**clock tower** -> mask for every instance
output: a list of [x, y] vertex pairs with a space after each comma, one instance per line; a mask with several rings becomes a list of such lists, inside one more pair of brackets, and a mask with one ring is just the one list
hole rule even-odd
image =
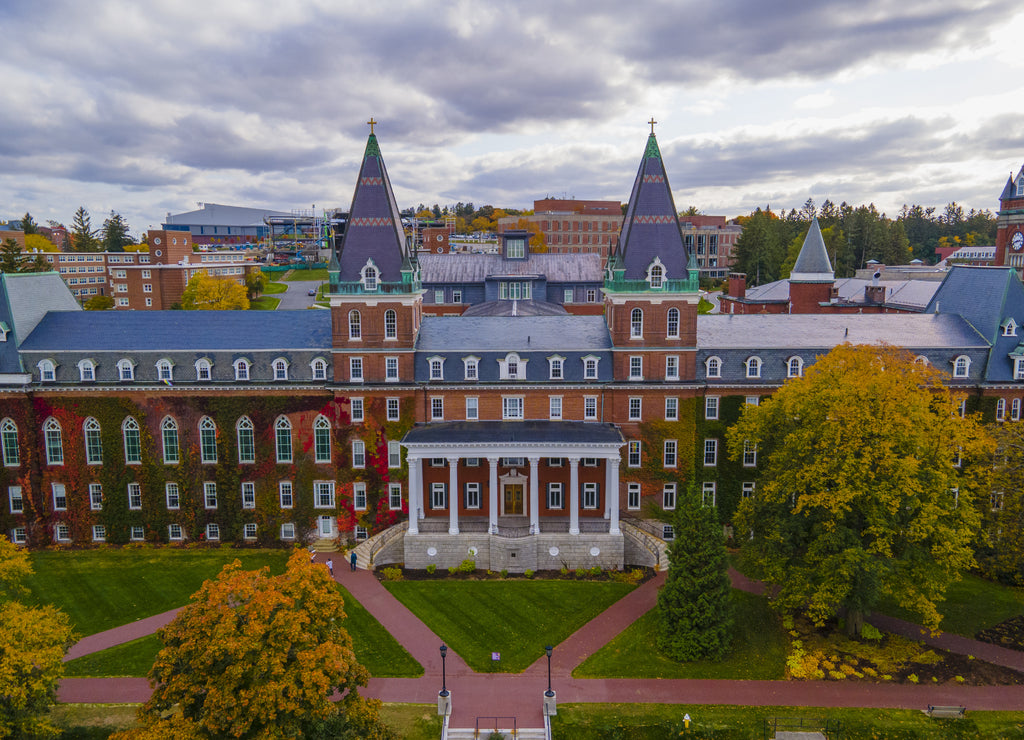
[[999, 265], [1007, 265], [1015, 267], [1020, 273], [1024, 274], [1024, 166], [1015, 178], [1011, 174], [1000, 196], [1000, 206], [997, 216], [996, 250], [994, 264]]

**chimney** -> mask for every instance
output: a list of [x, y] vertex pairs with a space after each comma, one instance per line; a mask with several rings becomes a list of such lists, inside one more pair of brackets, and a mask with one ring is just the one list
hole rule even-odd
[[877, 271], [873, 273], [871, 285], [865, 286], [865, 302], [871, 304], [880, 305], [885, 302], [885, 287], [880, 284], [879, 280], [881, 276], [881, 272]]
[[741, 299], [745, 298], [746, 277], [745, 273], [729, 273], [727, 295], [734, 298]]

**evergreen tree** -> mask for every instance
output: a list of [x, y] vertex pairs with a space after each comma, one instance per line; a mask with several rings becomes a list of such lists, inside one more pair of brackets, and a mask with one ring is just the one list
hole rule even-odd
[[104, 221], [102, 229], [102, 246], [103, 250], [113, 252], [123, 252], [125, 244], [131, 244], [132, 240], [129, 234], [129, 226], [121, 215], [111, 210], [110, 217]]
[[17, 273], [22, 271], [25, 263], [25, 256], [19, 244], [12, 237], [4, 240], [0, 248], [0, 272], [7, 273]]
[[727, 573], [728, 565], [724, 534], [713, 507], [703, 506], [696, 491], [692, 488], [678, 499], [674, 520], [675, 538], [669, 547], [669, 568], [666, 583], [659, 591], [657, 601], [660, 623], [658, 644], [660, 649], [671, 658], [680, 661], [703, 659], [719, 660], [726, 654], [731, 644], [733, 620], [730, 583]]
[[93, 252], [100, 251], [100, 242], [96, 236], [96, 231], [92, 229], [90, 216], [88, 212], [85, 208], [80, 206], [75, 214], [71, 231], [73, 250], [77, 252]]
[[34, 220], [30, 213], [26, 212], [21, 220], [22, 229], [25, 235], [34, 234], [39, 234], [38, 225]]

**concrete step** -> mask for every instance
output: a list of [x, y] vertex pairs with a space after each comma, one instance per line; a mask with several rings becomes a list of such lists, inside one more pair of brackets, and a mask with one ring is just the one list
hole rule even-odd
[[337, 552], [338, 550], [337, 540], [333, 538], [325, 538], [321, 539], [317, 539], [309, 547], [317, 552]]
[[[494, 732], [493, 727], [482, 730], [477, 734], [475, 728], [449, 728], [447, 736], [448, 740], [489, 740]], [[546, 740], [544, 728], [519, 728], [514, 736], [511, 728], [498, 728], [504, 739], [511, 740]]]

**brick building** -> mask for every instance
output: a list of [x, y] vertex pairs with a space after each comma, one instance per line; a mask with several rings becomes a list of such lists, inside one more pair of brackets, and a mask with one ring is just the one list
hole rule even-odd
[[536, 225], [544, 236], [548, 254], [599, 254], [603, 259], [607, 257], [617, 242], [622, 223], [622, 204], [617, 201], [599, 201], [546, 198], [534, 201], [534, 214], [525, 216], [509, 216], [498, 219], [499, 231], [516, 228], [522, 219]]

